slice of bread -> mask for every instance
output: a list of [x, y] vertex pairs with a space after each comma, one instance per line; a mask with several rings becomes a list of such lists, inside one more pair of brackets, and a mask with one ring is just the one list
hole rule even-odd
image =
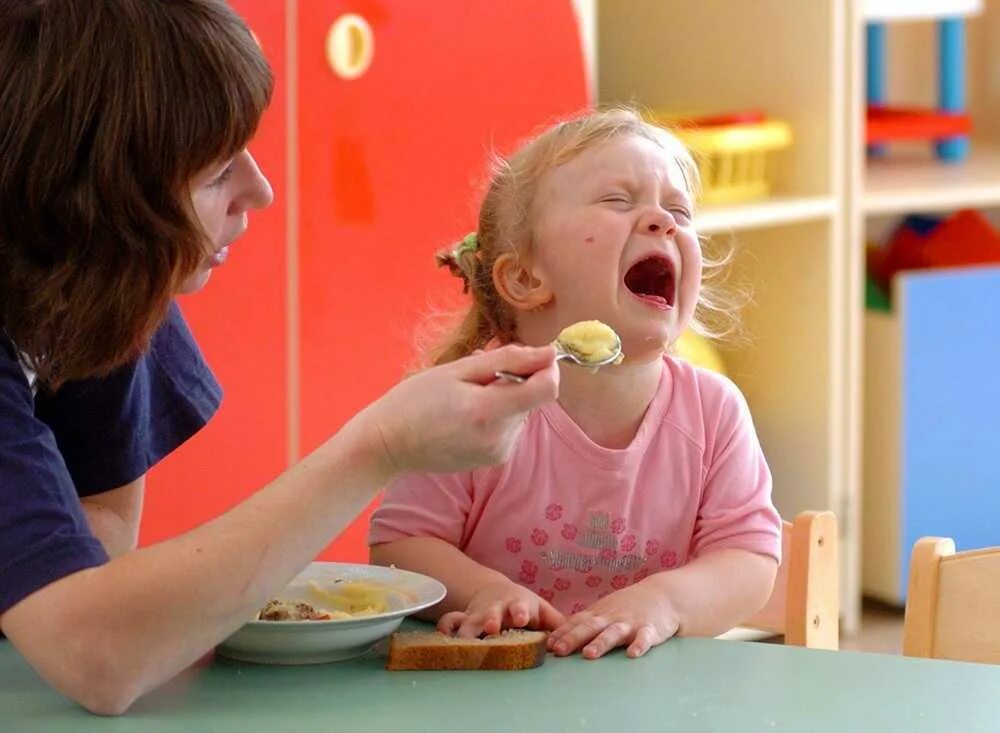
[[542, 631], [508, 630], [495, 635], [479, 639], [462, 639], [435, 632], [396, 632], [390, 638], [387, 669], [394, 670], [522, 670], [540, 666], [545, 661], [547, 633]]

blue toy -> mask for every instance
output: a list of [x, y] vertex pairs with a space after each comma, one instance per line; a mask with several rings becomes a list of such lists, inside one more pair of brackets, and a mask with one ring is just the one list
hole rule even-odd
[[936, 11], [910, 8], [896, 0], [869, 0], [866, 7], [869, 20], [866, 25], [866, 98], [869, 109], [868, 153], [874, 157], [884, 156], [886, 151], [885, 139], [915, 139], [929, 137], [935, 140], [935, 152], [939, 160], [953, 162], [965, 160], [969, 152], [969, 134], [949, 134], [968, 128], [966, 104], [966, 49], [964, 16], [950, 13], [972, 14], [981, 10], [981, 4], [975, 1], [937, 2], [938, 73], [937, 108], [932, 111], [896, 110], [886, 107], [886, 23], [897, 20], [931, 17]]

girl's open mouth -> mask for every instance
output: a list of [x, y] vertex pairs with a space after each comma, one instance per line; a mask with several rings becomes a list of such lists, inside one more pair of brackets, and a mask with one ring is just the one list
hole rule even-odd
[[630, 267], [625, 276], [624, 283], [628, 290], [639, 299], [653, 306], [663, 310], [672, 309], [675, 303], [676, 283], [673, 263], [666, 257], [662, 255], [651, 255], [640, 260]]

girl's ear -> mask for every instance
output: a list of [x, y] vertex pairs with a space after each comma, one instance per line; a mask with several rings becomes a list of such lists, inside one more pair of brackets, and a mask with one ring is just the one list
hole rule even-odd
[[525, 311], [536, 309], [552, 301], [554, 295], [542, 276], [534, 271], [516, 253], [506, 252], [495, 259], [492, 276], [495, 288], [502, 298], [515, 309]]

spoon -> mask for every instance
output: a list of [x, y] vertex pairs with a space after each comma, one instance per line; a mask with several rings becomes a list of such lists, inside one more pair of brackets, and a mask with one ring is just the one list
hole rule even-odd
[[[552, 343], [557, 352], [554, 361], [567, 360], [574, 364], [594, 369], [619, 362], [622, 355], [622, 348], [620, 338], [615, 334], [616, 342], [611, 354], [604, 358], [597, 360], [588, 360], [575, 353], [558, 339]], [[528, 377], [504, 371], [496, 371], [495, 376], [500, 379], [504, 379], [514, 383], [524, 383]]]

